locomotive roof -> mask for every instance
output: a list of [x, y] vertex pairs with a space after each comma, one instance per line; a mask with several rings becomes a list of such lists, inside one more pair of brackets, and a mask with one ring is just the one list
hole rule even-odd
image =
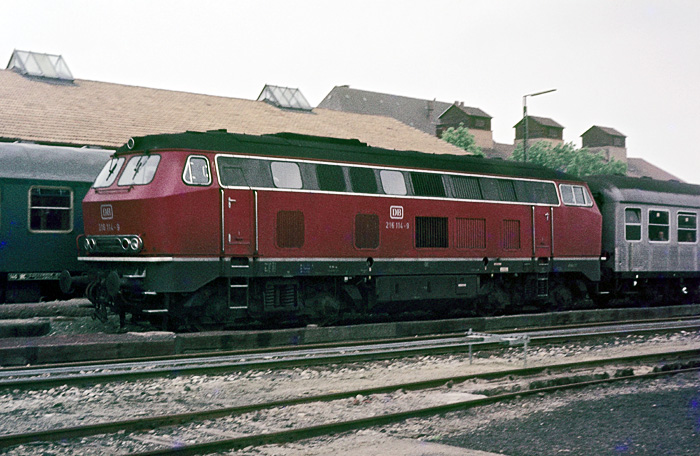
[[134, 144], [130, 149], [126, 144], [117, 150], [117, 154], [175, 149], [238, 153], [290, 158], [298, 158], [386, 166], [404, 167], [448, 171], [453, 171], [558, 180], [579, 180], [569, 175], [534, 164], [483, 158], [467, 155], [431, 154], [422, 152], [393, 150], [373, 147], [357, 140], [353, 140], [284, 133], [270, 134], [261, 136], [229, 133], [222, 130], [216, 131], [153, 135], [132, 138], [129, 142]]
[[92, 183], [113, 152], [108, 150], [52, 146], [23, 143], [0, 143], [0, 178], [83, 182]]
[[614, 201], [686, 206], [700, 207], [700, 186], [676, 181], [666, 181], [647, 178], [638, 178], [616, 175], [609, 175], [605, 176], [591, 176], [584, 178], [594, 194], [599, 193]]

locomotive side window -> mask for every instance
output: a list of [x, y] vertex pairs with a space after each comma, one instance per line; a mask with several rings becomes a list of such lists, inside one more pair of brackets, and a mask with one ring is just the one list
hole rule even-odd
[[188, 158], [183, 171], [183, 181], [190, 185], [197, 185], [206, 186], [211, 184], [211, 177], [208, 158], [200, 156], [190, 156]]
[[123, 156], [118, 158], [111, 158], [105, 165], [97, 177], [93, 185], [93, 188], [97, 188], [108, 187], [112, 185], [116, 179], [122, 166], [124, 162]]
[[304, 216], [301, 211], [279, 211], [277, 215], [276, 235], [277, 239], [277, 246], [281, 248], [302, 248], [305, 238], [305, 229]]
[[379, 247], [379, 217], [375, 214], [357, 214], [355, 217], [355, 246], [359, 249], [375, 249]]
[[29, 193], [29, 227], [31, 232], [70, 232], [73, 228], [73, 192], [71, 188], [53, 187], [31, 187]]
[[383, 188], [386, 194], [397, 195], [406, 195], [407, 193], [406, 183], [402, 172], [397, 171], [385, 170], [380, 170], [380, 176]]
[[484, 198], [484, 199], [494, 201], [516, 201], [514, 185], [513, 180], [486, 178], [480, 178], [479, 180]]
[[353, 167], [349, 167], [349, 174], [352, 190], [354, 193], [363, 193], [376, 194], [378, 191], [377, 183], [374, 170], [369, 168]]
[[117, 184], [121, 186], [134, 185], [145, 185], [150, 183], [154, 178], [160, 159], [160, 155], [143, 155], [132, 157], [128, 162]]
[[560, 188], [563, 204], [570, 206], [592, 206], [592, 201], [585, 187], [578, 185], [560, 184]]
[[316, 175], [320, 190], [327, 191], [343, 192], [346, 191], [346, 185], [343, 170], [340, 166], [320, 164], [316, 166]]
[[448, 248], [448, 217], [416, 217], [415, 230], [415, 242], [416, 248]]
[[626, 208], [625, 211], [625, 239], [628, 241], [640, 241], [642, 233], [641, 209], [633, 208]]
[[442, 176], [438, 174], [428, 173], [411, 172], [410, 175], [414, 190], [415, 196], [444, 197], [446, 196], [445, 190], [442, 179]]
[[697, 214], [685, 212], [678, 212], [678, 242], [683, 243], [695, 243], [697, 240]]
[[296, 163], [288, 162], [271, 162], [271, 169], [275, 187], [279, 188], [302, 189], [302, 180], [299, 167]]
[[470, 199], [479, 200], [483, 199], [481, 189], [479, 185], [479, 181], [476, 177], [462, 176], [451, 176], [455, 197], [463, 199]]
[[517, 201], [521, 202], [558, 205], [558, 198], [555, 185], [551, 183], [530, 181], [515, 181], [515, 189], [517, 197]]
[[669, 211], [649, 210], [649, 216], [648, 233], [650, 241], [661, 242], [669, 242]]

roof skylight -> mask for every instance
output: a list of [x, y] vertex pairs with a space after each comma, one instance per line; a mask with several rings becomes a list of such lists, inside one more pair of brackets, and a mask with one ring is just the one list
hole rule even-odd
[[290, 88], [268, 85], [265, 86], [256, 101], [265, 101], [276, 106], [281, 108], [303, 110], [310, 111], [312, 108], [299, 89]]
[[27, 51], [23, 51], [15, 50], [13, 53], [6, 69], [14, 69], [25, 75], [64, 80], [72, 81], [74, 78], [63, 58], [59, 55], [44, 54]]

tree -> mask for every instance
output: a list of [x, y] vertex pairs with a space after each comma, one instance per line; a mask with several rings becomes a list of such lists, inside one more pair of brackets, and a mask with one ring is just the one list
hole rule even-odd
[[456, 128], [451, 127], [444, 131], [441, 137], [441, 139], [462, 149], [473, 155], [480, 156], [484, 157], [484, 155], [480, 147], [476, 145], [474, 136], [470, 134], [467, 127], [464, 127], [464, 123], [460, 123], [460, 126]]
[[[540, 141], [528, 147], [527, 158], [528, 163], [534, 163], [579, 177], [600, 174], [627, 174], [627, 165], [621, 161], [613, 159], [607, 160], [601, 152], [593, 153], [586, 148], [576, 149], [572, 143], [564, 143], [553, 146], [550, 142]], [[515, 150], [510, 160], [523, 161], [523, 147], [521, 142]]]

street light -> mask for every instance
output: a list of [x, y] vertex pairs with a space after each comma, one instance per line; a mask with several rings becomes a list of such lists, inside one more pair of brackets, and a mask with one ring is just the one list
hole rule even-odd
[[529, 94], [523, 96], [523, 109], [524, 131], [524, 139], [523, 143], [524, 161], [525, 163], [527, 160], [528, 138], [528, 122], [527, 107], [526, 103], [527, 97], [532, 97], [537, 96], [556, 91], [558, 89], [551, 89], [549, 90], [543, 91], [535, 93]]

